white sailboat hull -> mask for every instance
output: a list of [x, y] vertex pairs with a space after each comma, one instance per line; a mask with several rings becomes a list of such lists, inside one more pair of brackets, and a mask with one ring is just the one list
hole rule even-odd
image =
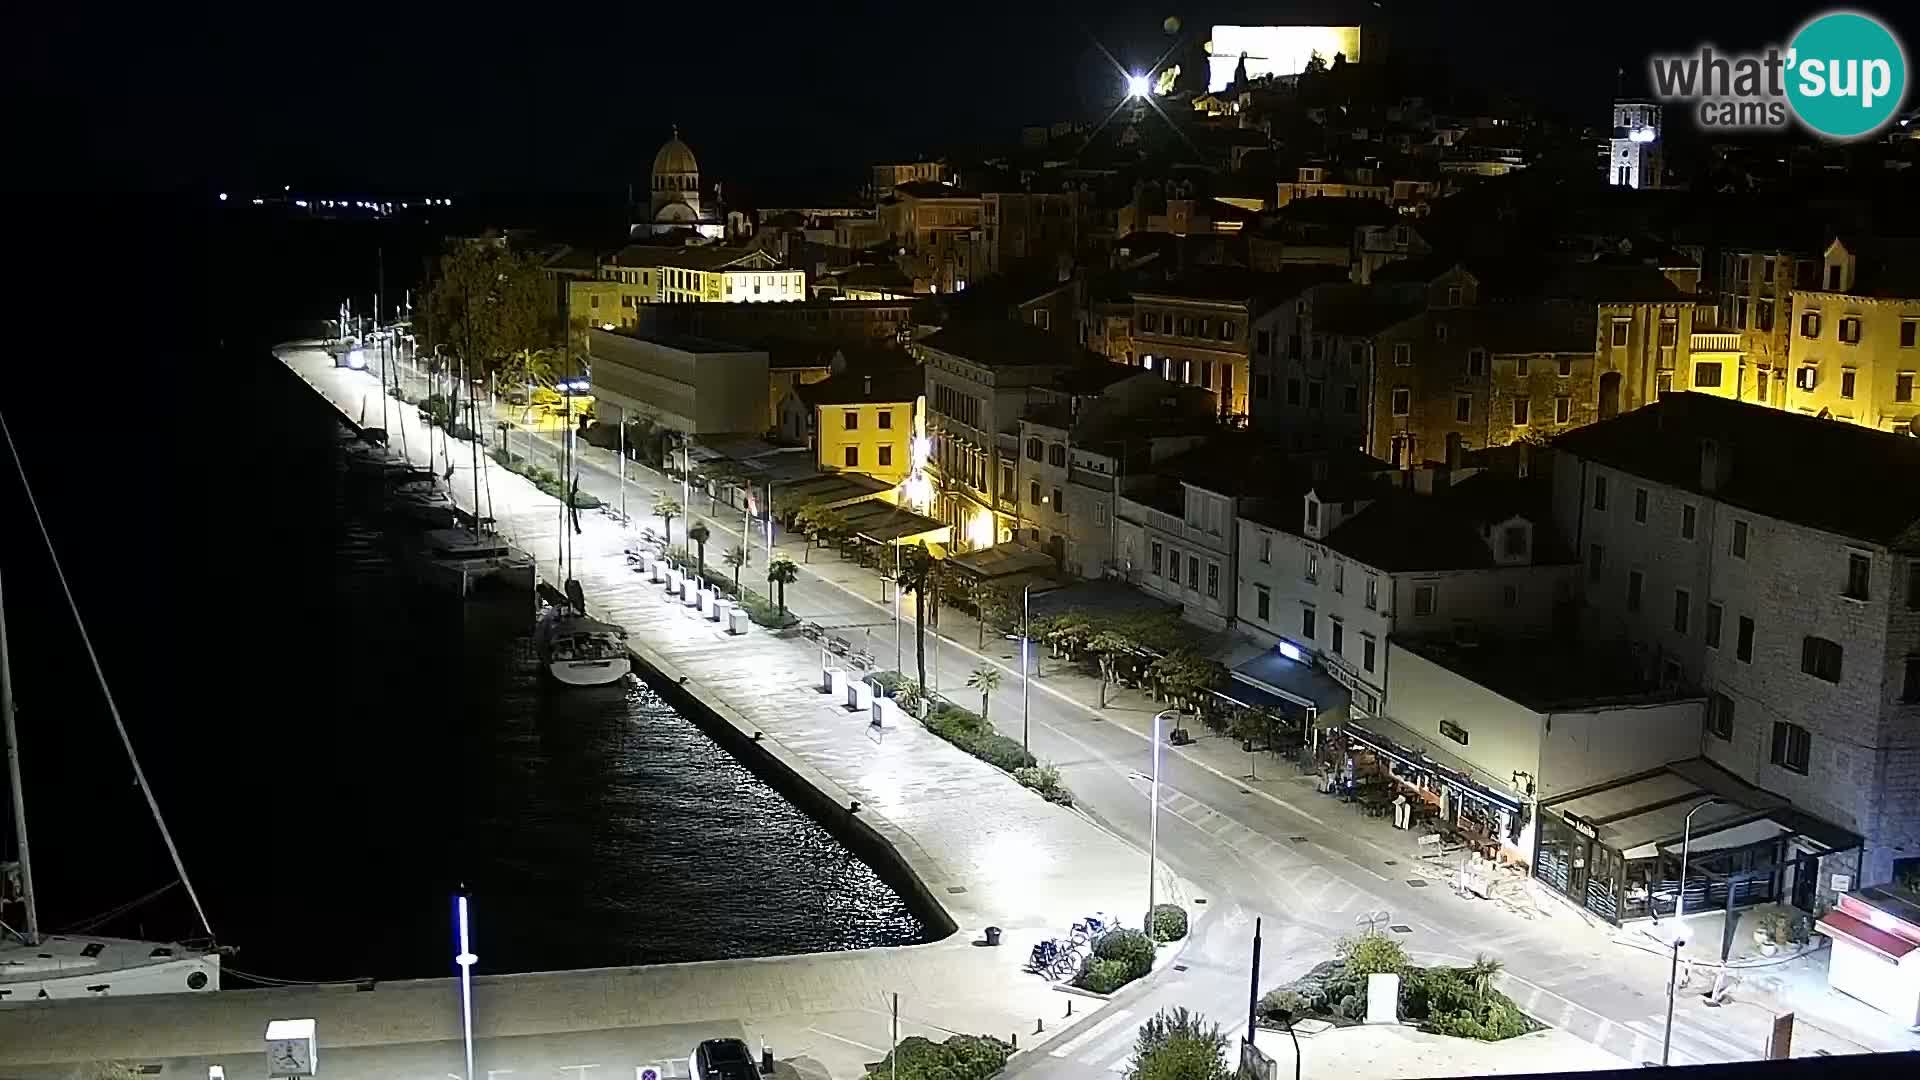
[[631, 671], [631, 661], [624, 657], [593, 660], [553, 660], [547, 664], [549, 673], [556, 681], [569, 686], [595, 686], [608, 685], [624, 679]]
[[[172, 945], [121, 939], [63, 935], [47, 937], [39, 946], [28, 946], [16, 941], [0, 942], [0, 1007], [37, 1002], [166, 994], [214, 993], [220, 989], [220, 956], [216, 951], [204, 953]], [[105, 946], [93, 957], [83, 956], [82, 950], [93, 943]], [[154, 957], [156, 950], [173, 955]]]

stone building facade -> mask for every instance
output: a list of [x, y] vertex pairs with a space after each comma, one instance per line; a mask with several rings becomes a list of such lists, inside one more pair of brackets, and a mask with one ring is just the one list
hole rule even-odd
[[1684, 394], [1563, 437], [1554, 471], [1556, 520], [1580, 553], [1585, 628], [1592, 636], [1637, 642], [1649, 672], [1674, 684], [1698, 686], [1709, 696], [1703, 752], [1730, 772], [1865, 837], [1862, 875], [1867, 883], [1887, 880], [1899, 867], [1920, 866], [1920, 521], [1920, 442], [1695, 394]]

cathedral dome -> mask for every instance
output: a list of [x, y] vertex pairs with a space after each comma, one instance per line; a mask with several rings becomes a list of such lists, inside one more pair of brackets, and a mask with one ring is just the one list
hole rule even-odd
[[688, 146], [680, 139], [676, 128], [673, 137], [659, 149], [653, 161], [652, 172], [653, 176], [697, 174], [699, 170], [694, 154]]

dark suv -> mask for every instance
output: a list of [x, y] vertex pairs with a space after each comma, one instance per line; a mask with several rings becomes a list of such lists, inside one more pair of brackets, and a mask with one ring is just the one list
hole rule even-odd
[[752, 1056], [746, 1044], [740, 1039], [725, 1038], [705, 1040], [699, 1044], [693, 1055], [694, 1069], [694, 1080], [758, 1080], [758, 1072]]

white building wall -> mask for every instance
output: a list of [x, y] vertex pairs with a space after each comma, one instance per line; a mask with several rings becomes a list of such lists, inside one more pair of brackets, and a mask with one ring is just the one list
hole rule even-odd
[[[1465, 626], [1521, 632], [1543, 632], [1551, 627], [1557, 598], [1571, 593], [1577, 568], [1567, 565], [1504, 567], [1471, 570], [1390, 574], [1365, 565], [1317, 542], [1243, 518], [1238, 522], [1240, 574], [1237, 591], [1237, 622], [1257, 639], [1271, 644], [1283, 639], [1319, 656], [1332, 672], [1357, 693], [1374, 695], [1376, 706], [1390, 701], [1388, 636], [1394, 633], [1448, 633]], [[1433, 614], [1415, 616], [1414, 586], [1433, 586], [1436, 600]], [[1315, 612], [1313, 637], [1306, 637], [1303, 611], [1310, 606]], [[1259, 595], [1263, 587], [1269, 596], [1268, 617], [1259, 618]], [[1340, 649], [1334, 650], [1333, 624], [1341, 625]], [[1308, 554], [1314, 555], [1313, 581], [1307, 578]], [[1506, 606], [1506, 587], [1514, 587], [1514, 606]], [[1372, 662], [1368, 662], [1366, 642], [1374, 642]], [[1362, 712], [1375, 712], [1362, 701], [1357, 703]], [[1373, 583], [1373, 600], [1369, 602], [1369, 580]]]
[[[1521, 704], [1399, 644], [1392, 648], [1391, 719], [1479, 769], [1500, 784], [1512, 784], [1516, 772], [1534, 778], [1536, 798], [1546, 798], [1698, 755], [1703, 703], [1699, 699], [1632, 705], [1603, 706], [1575, 711], [1539, 711]], [[1467, 734], [1465, 744], [1441, 732], [1443, 719]], [[1524, 791], [1524, 777], [1515, 788]]]
[[[1545, 717], [1406, 648], [1397, 645], [1392, 648], [1389, 718], [1479, 769], [1488, 776], [1506, 784], [1517, 771], [1538, 777], [1541, 773]], [[1463, 729], [1469, 740], [1463, 744], [1441, 733], [1442, 720]]]
[[1693, 699], [1636, 706], [1620, 706], [1575, 712], [1552, 712], [1544, 718], [1545, 737], [1536, 796], [1543, 798], [1658, 767], [1670, 762], [1699, 756], [1704, 700]]

